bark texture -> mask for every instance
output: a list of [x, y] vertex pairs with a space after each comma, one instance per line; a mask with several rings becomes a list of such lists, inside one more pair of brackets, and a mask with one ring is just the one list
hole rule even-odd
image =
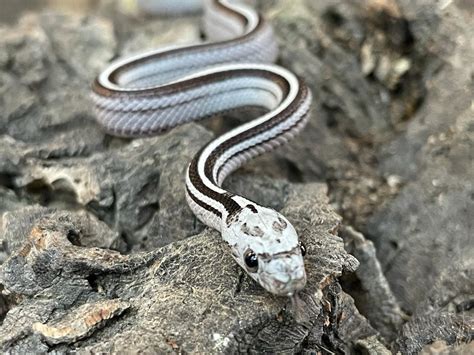
[[234, 263], [217, 233], [197, 222], [184, 200], [184, 171], [195, 153], [215, 135], [230, 128], [252, 112], [184, 126], [159, 137], [129, 140], [106, 136], [95, 122], [88, 90], [95, 75], [115, 57], [172, 43], [199, 41], [199, 18], [152, 19], [119, 7], [118, 2], [103, 0], [87, 15], [68, 15], [48, 11], [26, 14], [14, 25], [0, 27], [0, 350], [8, 352], [103, 352], [254, 353], [269, 352], [401, 354], [472, 353], [474, 331], [473, 142], [473, 72], [474, 52], [472, 22], [474, 7], [469, 1], [387, 0], [342, 1], [282, 0], [257, 1], [259, 8], [273, 24], [281, 46], [280, 64], [303, 76], [315, 95], [311, 121], [300, 137], [286, 147], [246, 165], [226, 181], [226, 188], [281, 211], [294, 225], [308, 249], [306, 260], [308, 284], [297, 303], [267, 294]]

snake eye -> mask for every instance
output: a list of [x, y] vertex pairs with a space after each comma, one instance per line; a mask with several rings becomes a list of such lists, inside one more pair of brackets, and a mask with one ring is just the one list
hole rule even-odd
[[258, 268], [258, 260], [257, 256], [252, 250], [248, 250], [245, 254], [244, 256], [244, 260], [247, 267], [248, 271], [252, 272], [256, 272]]
[[307, 251], [307, 249], [304, 243], [300, 242], [299, 244], [301, 252], [301, 255], [304, 257], [306, 255]]

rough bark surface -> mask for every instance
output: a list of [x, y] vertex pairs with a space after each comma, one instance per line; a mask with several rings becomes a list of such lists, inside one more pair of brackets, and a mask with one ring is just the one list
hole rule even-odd
[[91, 79], [114, 57], [161, 46], [166, 43], [197, 42], [200, 38], [198, 18], [152, 19], [117, 7], [119, 2], [103, 0], [87, 15], [67, 15], [55, 12], [32, 13], [22, 17], [16, 25], [0, 27], [0, 350], [15, 353], [48, 352], [107, 352], [252, 353], [269, 352], [401, 354], [471, 353], [474, 335], [473, 138], [473, 80], [472, 5], [469, 1], [387, 0], [342, 1], [338, 0], [257, 1], [259, 8], [274, 25], [281, 47], [280, 63], [304, 77], [315, 95], [311, 120], [302, 135], [285, 148], [251, 162], [226, 181], [227, 188], [285, 213], [309, 249], [306, 261], [308, 284], [297, 303], [265, 293], [233, 262], [218, 234], [199, 223], [185, 204], [183, 184], [185, 168], [195, 153], [213, 136], [237, 124], [249, 113], [185, 126], [159, 137], [132, 140], [118, 139], [105, 135], [95, 122], [88, 96]]

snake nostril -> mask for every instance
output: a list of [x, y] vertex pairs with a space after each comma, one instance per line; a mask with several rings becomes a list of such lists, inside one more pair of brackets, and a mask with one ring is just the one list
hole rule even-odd
[[304, 269], [300, 269], [295, 272], [295, 278], [298, 280], [300, 280], [304, 278], [305, 277], [305, 273]]

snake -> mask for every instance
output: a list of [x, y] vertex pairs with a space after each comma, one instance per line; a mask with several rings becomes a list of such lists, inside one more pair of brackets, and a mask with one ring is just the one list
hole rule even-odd
[[[184, 188], [187, 202], [194, 215], [206, 225], [217, 230], [228, 245], [233, 258], [255, 281], [272, 294], [291, 297], [304, 288], [307, 281], [304, 260], [306, 249], [290, 221], [276, 210], [262, 206], [248, 198], [226, 190], [221, 186], [226, 177], [249, 160], [286, 143], [303, 129], [309, 119], [312, 96], [311, 91], [302, 79], [283, 67], [274, 64], [278, 56], [278, 44], [272, 26], [253, 8], [239, 1], [225, 0], [205, 0], [203, 6], [203, 30], [207, 39], [197, 44], [167, 47], [115, 60], [97, 76], [92, 85], [92, 98], [97, 120], [107, 133], [115, 136], [137, 138], [161, 134], [188, 122], [225, 114], [231, 111], [257, 107], [261, 114], [230, 130], [209, 142], [192, 159], [186, 171]], [[149, 12], [177, 13], [199, 4], [195, 0], [177, 1], [138, 0], [142, 8]]]

